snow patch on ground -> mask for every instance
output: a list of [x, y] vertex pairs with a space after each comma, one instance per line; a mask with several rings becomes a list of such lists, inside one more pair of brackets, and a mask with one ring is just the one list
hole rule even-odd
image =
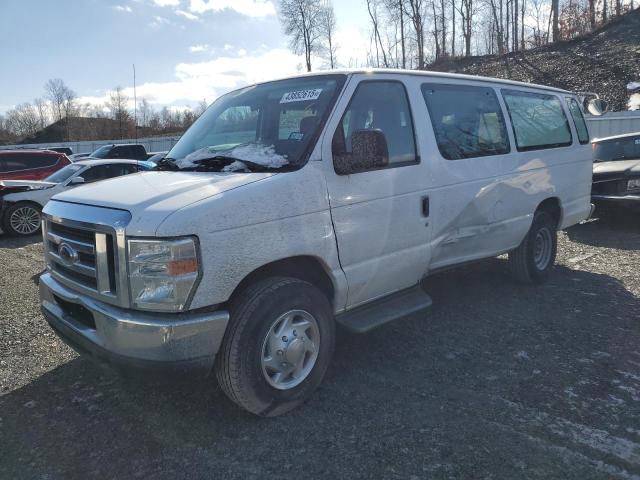
[[[190, 168], [198, 166], [198, 160], [206, 159], [218, 155], [233, 157], [267, 167], [272, 168], [278, 168], [287, 165], [288, 161], [286, 157], [275, 152], [275, 145], [249, 144], [242, 144], [230, 149], [224, 150], [217, 150], [211, 147], [206, 147], [195, 151], [183, 158], [176, 161], [176, 165], [180, 168]], [[241, 161], [237, 161], [224, 168], [224, 171], [242, 171], [248, 169]]]

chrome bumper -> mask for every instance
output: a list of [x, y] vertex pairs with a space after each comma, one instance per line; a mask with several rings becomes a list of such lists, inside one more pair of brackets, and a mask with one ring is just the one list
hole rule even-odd
[[596, 194], [591, 196], [592, 201], [601, 205], [607, 204], [610, 205], [616, 205], [635, 208], [640, 208], [640, 195], [604, 195]]
[[168, 371], [208, 373], [211, 369], [229, 320], [229, 314], [225, 311], [171, 314], [165, 313], [147, 313], [111, 306], [70, 290], [55, 280], [48, 272], [39, 277], [41, 308], [46, 320], [64, 341], [80, 353], [88, 354], [118, 367], [131, 368], [158, 369]]
[[621, 201], [632, 201], [636, 202], [640, 201], [640, 195], [604, 195], [596, 194], [592, 196], [592, 200]]

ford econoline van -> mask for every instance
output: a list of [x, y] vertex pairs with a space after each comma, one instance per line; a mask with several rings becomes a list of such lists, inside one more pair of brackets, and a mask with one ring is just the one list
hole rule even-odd
[[550, 275], [556, 255], [556, 232], [590, 216], [591, 146], [577, 96], [564, 90], [503, 80], [429, 72], [377, 70], [311, 74], [249, 86], [222, 96], [208, 108], [153, 171], [78, 187], [55, 196], [45, 207], [43, 232], [48, 271], [40, 279], [41, 308], [46, 319], [58, 334], [79, 351], [119, 366], [186, 372], [214, 372], [222, 388], [234, 402], [253, 413], [266, 416], [280, 415], [306, 400], [322, 380], [333, 353], [336, 323], [358, 333], [428, 308], [432, 300], [420, 286], [426, 276], [454, 265], [507, 253], [516, 280], [529, 283], [542, 282]]

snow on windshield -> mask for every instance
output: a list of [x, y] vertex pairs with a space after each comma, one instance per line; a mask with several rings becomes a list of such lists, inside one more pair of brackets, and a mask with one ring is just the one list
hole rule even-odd
[[191, 168], [199, 166], [197, 161], [219, 155], [234, 157], [239, 160], [225, 167], [223, 171], [238, 171], [245, 170], [246, 166], [240, 160], [245, 160], [259, 165], [271, 168], [278, 168], [287, 165], [288, 161], [286, 157], [275, 152], [275, 146], [271, 145], [255, 144], [251, 143], [239, 145], [230, 149], [222, 150], [218, 150], [213, 147], [206, 147], [195, 151], [183, 158], [176, 160], [176, 165], [180, 168]]

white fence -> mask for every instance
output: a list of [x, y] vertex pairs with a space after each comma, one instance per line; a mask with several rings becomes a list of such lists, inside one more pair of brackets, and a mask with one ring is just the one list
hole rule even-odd
[[69, 142], [55, 142], [43, 144], [7, 145], [0, 147], [0, 149], [29, 148], [60, 147], [68, 147], [72, 149], [73, 153], [90, 153], [103, 145], [129, 143], [136, 143], [144, 145], [148, 153], [149, 152], [169, 151], [181, 136], [168, 136], [166, 137], [153, 137], [133, 139], [104, 140]]
[[620, 112], [611, 112], [601, 116], [586, 115], [587, 124], [591, 139], [602, 138], [615, 135], [640, 132], [640, 111], [624, 111]]

